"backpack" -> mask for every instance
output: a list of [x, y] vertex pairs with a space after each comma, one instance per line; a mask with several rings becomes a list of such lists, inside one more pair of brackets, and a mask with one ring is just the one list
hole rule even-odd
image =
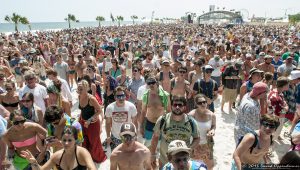
[[[162, 81], [163, 79], [163, 72], [161, 70], [159, 77], [159, 81]], [[174, 76], [175, 75], [171, 72], [169, 72], [169, 77], [171, 80]]]
[[[198, 94], [200, 94], [201, 92], [202, 89], [202, 95], [203, 94], [206, 96], [208, 97], [210, 96], [204, 93], [203, 92], [205, 91], [201, 88], [201, 86], [204, 82], [205, 84], [205, 81], [201, 81], [201, 80], [200, 78], [197, 82], [198, 86]], [[210, 80], [210, 83], [212, 83], [212, 92], [214, 92], [215, 87], [216, 83], [212, 80]]]
[[[250, 148], [250, 154], [252, 154], [253, 149], [257, 146], [259, 141], [258, 140], [258, 136], [256, 132], [255, 131], [251, 131], [249, 132], [255, 136], [255, 140], [253, 144]], [[238, 139], [238, 142], [236, 148], [237, 148], [239, 144], [240, 144], [243, 139], [244, 135], [242, 136]], [[273, 137], [272, 134], [270, 137], [271, 141], [270, 143], [272, 146], [273, 142]], [[261, 147], [259, 146], [258, 146], [259, 148]]]
[[[160, 127], [159, 125], [160, 129], [161, 131], [162, 129], [165, 134], [166, 130], [166, 115], [165, 113], [162, 117], [161, 121], [160, 122]], [[195, 131], [193, 124], [194, 126], [194, 123], [192, 117], [193, 116], [187, 115], [188, 117], [188, 123], [190, 126], [193, 134], [194, 133], [194, 129]]]

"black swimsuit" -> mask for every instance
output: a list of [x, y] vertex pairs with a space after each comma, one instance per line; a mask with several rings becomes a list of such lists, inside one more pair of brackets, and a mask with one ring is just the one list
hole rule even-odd
[[[77, 145], [75, 148], [75, 156], [77, 164], [78, 164], [77, 167], [73, 168], [73, 170], [87, 170], [87, 167], [79, 164], [77, 157], [77, 152], [76, 154], [77, 149]], [[65, 152], [66, 151], [64, 151], [61, 157], [58, 165], [56, 165], [56, 168], [59, 170], [63, 170], [60, 166], [63, 156]]]
[[2, 105], [5, 107], [18, 107], [19, 102], [13, 103], [8, 103], [2, 102]]

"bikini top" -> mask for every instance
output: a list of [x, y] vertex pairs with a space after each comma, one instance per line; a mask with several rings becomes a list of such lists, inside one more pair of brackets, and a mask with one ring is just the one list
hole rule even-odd
[[37, 140], [35, 135], [34, 137], [27, 139], [21, 142], [12, 142], [13, 145], [17, 148], [26, 147], [32, 145], [37, 142]]
[[2, 102], [2, 105], [5, 107], [18, 107], [19, 102], [13, 103], [8, 103]]
[[[79, 164], [77, 157], [77, 151], [76, 153], [77, 149], [77, 145], [75, 148], [75, 156], [77, 164], [77, 167], [76, 167], [71, 170], [86, 170], [87, 168], [88, 167]], [[61, 157], [58, 165], [56, 165], [56, 168], [59, 170], [63, 170], [60, 165], [65, 152], [66, 151], [64, 151]]]

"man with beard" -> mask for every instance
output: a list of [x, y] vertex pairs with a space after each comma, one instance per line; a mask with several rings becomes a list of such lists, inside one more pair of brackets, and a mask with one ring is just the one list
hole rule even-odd
[[265, 72], [265, 73], [268, 72], [274, 73], [274, 66], [272, 63], [271, 65], [273, 57], [271, 55], [267, 55], [265, 56], [264, 57], [264, 63], [262, 63], [258, 65], [258, 69], [259, 69]]
[[[156, 150], [159, 138], [161, 137], [160, 145], [160, 149], [159, 166], [160, 168], [168, 162], [167, 155], [167, 149], [169, 144], [174, 140], [180, 140], [185, 141], [188, 146], [192, 149], [199, 144], [200, 139], [200, 135], [197, 126], [197, 122], [193, 117], [189, 116], [185, 113], [187, 101], [185, 97], [179, 96], [172, 96], [172, 112], [168, 113], [164, 115], [160, 116], [155, 125], [150, 150], [152, 155], [151, 158], [151, 163], [153, 167], [156, 167]], [[190, 140], [191, 138], [192, 136], [192, 140]]]
[[279, 66], [277, 71], [278, 73], [278, 77], [283, 76], [289, 76], [292, 70], [293, 70], [297, 67], [294, 65], [293, 64], [293, 56], [288, 56], [286, 60], [285, 59], [285, 63], [280, 66]]
[[136, 141], [136, 127], [131, 123], [123, 123], [121, 126], [120, 134], [118, 135], [122, 138], [122, 143], [118, 146], [115, 149], [112, 153], [110, 159], [110, 170], [124, 169], [127, 170], [139, 170], [143, 169], [148, 170], [152, 170], [151, 165], [150, 159], [151, 155], [149, 149], [140, 143]]
[[113, 151], [118, 145], [122, 143], [121, 135], [120, 137], [119, 135], [119, 130], [122, 124], [122, 123], [131, 122], [137, 125], [137, 112], [136, 108], [134, 104], [130, 102], [125, 100], [126, 96], [125, 94], [125, 90], [122, 86], [118, 86], [115, 90], [114, 92], [114, 96], [116, 101], [108, 105], [105, 112], [106, 120], [106, 132], [107, 136], [106, 143], [111, 146], [111, 150]]

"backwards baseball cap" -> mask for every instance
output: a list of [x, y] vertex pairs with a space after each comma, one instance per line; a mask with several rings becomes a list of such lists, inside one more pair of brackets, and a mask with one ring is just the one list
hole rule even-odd
[[120, 132], [120, 136], [128, 135], [132, 136], [136, 136], [136, 128], [134, 124], [132, 123], [124, 123], [121, 125]]
[[268, 87], [266, 83], [260, 82], [256, 82], [258, 83], [255, 83], [251, 92], [250, 91], [250, 96], [256, 97], [257, 96], [262, 94], [266, 92], [268, 92]]
[[205, 65], [204, 68], [204, 70], [214, 70], [214, 68], [213, 67], [209, 65]]
[[289, 77], [287, 78], [290, 80], [294, 80], [300, 78], [300, 70], [294, 70], [292, 71], [291, 72], [291, 73]]
[[249, 71], [250, 77], [255, 73], [262, 73], [264, 72], [260, 70], [257, 68], [253, 68]]
[[191, 149], [187, 147], [186, 142], [185, 142], [181, 140], [174, 140], [168, 145], [168, 149], [167, 153], [171, 155], [174, 155], [180, 152], [183, 152], [190, 153]]

